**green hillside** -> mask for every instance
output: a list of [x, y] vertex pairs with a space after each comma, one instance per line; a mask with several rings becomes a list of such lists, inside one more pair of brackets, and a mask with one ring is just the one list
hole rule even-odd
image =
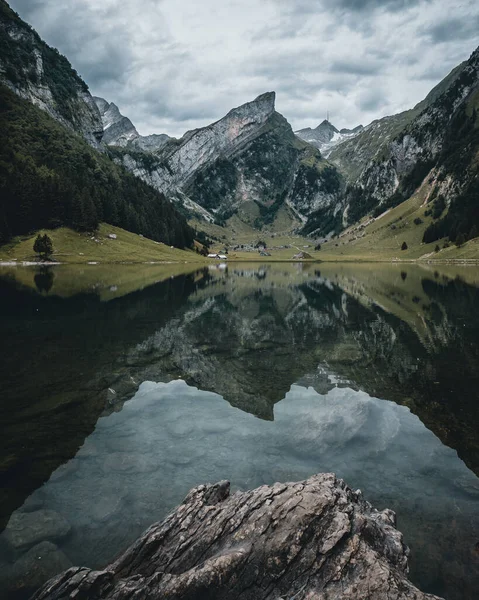
[[[69, 228], [62, 227], [51, 230], [40, 230], [40, 234], [47, 233], [53, 241], [54, 250], [51, 261], [65, 263], [169, 263], [200, 262], [204, 260], [199, 254], [191, 250], [181, 250], [113, 226], [102, 223], [94, 233], [75, 231]], [[36, 234], [15, 237], [7, 244], [0, 246], [0, 263], [25, 262], [33, 262], [37, 260], [33, 247]], [[113, 240], [110, 235], [117, 236]]]

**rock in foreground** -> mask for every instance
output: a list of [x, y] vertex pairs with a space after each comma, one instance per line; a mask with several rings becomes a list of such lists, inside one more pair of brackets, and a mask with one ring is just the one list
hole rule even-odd
[[175, 599], [309, 599], [432, 599], [437, 597], [421, 593], [406, 579], [408, 550], [394, 525], [396, 515], [390, 510], [379, 512], [363, 499], [360, 492], [354, 492], [332, 474], [321, 474], [299, 483], [277, 484], [230, 495], [228, 482], [194, 488], [179, 507], [162, 522], [154, 525], [115, 562], [102, 571], [73, 567], [51, 580], [34, 596], [35, 600], [77, 598], [88, 599], [164, 598]]

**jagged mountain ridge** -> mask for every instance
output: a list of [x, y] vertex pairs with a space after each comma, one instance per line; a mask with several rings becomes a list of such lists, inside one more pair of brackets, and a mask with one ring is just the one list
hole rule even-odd
[[323, 159], [319, 151], [296, 137], [286, 119], [275, 110], [275, 92], [266, 92], [252, 101], [233, 109], [224, 117], [209, 126], [187, 132], [180, 140], [169, 138], [162, 147], [149, 152], [139, 152], [129, 143], [121, 148], [117, 146], [111, 149], [117, 161], [137, 175], [184, 206], [187, 211], [203, 218], [223, 222], [237, 212], [250, 224], [259, 228], [273, 221], [278, 210], [288, 210], [291, 221], [306, 222], [309, 214], [321, 206], [335, 207], [342, 187], [342, 179], [334, 168]]
[[[302, 220], [304, 233], [323, 236], [341, 230], [369, 213], [377, 215], [409, 198], [428, 176], [431, 181], [430, 200], [443, 196], [453, 215], [435, 225], [429, 240], [447, 236], [453, 241], [460, 232], [470, 237], [471, 233], [465, 230], [471, 219], [479, 228], [479, 215], [473, 201], [477, 183], [477, 165], [473, 158], [479, 145], [476, 132], [477, 126], [478, 49], [468, 60], [460, 64], [419, 103], [411, 110], [375, 121], [366, 127], [359, 126], [353, 130], [339, 130], [326, 120], [315, 129], [300, 130], [296, 135], [315, 147], [320, 147], [337, 169], [332, 171], [329, 163], [316, 156], [311, 170], [311, 150], [305, 151], [306, 159], [286, 150], [295, 146], [288, 123], [271, 108], [270, 113], [254, 134], [245, 136], [244, 145], [233, 140], [227, 150], [217, 147], [222, 156], [214, 157], [214, 151], [196, 163], [194, 155], [185, 150], [199, 132], [207, 138], [212, 133], [205, 128], [191, 132], [178, 141], [170, 141], [156, 157], [156, 165], [141, 156], [121, 155], [123, 164], [155, 185], [168, 185], [173, 182], [181, 194], [191, 202], [187, 207], [207, 210], [213, 218], [230, 216], [249, 201], [259, 205], [261, 218], [254, 220], [252, 224], [260, 227], [271, 219], [269, 209], [277, 210], [278, 205], [285, 204]], [[275, 166], [275, 182], [270, 176], [262, 177], [262, 171], [267, 173], [270, 160]], [[331, 181], [317, 181], [315, 174], [324, 171], [331, 177]], [[212, 125], [213, 129], [235, 115], [236, 108], [223, 119]], [[186, 170], [182, 165], [182, 152], [188, 157]], [[466, 197], [467, 210], [460, 203], [461, 197]], [[349, 187], [341, 185], [343, 174]], [[254, 110], [254, 102], [243, 106]], [[175, 165], [170, 162], [172, 158], [180, 159]], [[279, 147], [282, 152], [281, 158], [276, 154]], [[305, 174], [302, 166], [310, 166]]]
[[346, 140], [358, 134], [363, 128], [362, 124], [352, 129], [348, 129], [344, 128], [339, 130], [325, 118], [315, 129], [308, 128], [302, 129], [294, 132], [298, 137], [318, 148], [325, 156], [329, 156], [329, 154], [334, 147]]
[[180, 140], [166, 139], [164, 135], [140, 137], [131, 121], [120, 114], [116, 106], [100, 99], [96, 103], [86, 85], [71, 66], [67, 59], [43, 42], [36, 32], [15, 13], [4, 0], [0, 0], [0, 81], [18, 95], [30, 101], [68, 128], [81, 135], [96, 149], [106, 151], [109, 143], [114, 144], [110, 153], [115, 160], [160, 192], [164, 192], [187, 216], [196, 215], [206, 219], [223, 221], [243, 204], [250, 204], [245, 213], [253, 226], [273, 221], [279, 210], [283, 209], [291, 224], [299, 224], [307, 220], [308, 213], [324, 205], [330, 206], [337, 203], [342, 183], [335, 169], [322, 160], [320, 153], [295, 137], [288, 123], [274, 109], [274, 93], [267, 93], [231, 111], [222, 119], [210, 126], [188, 132]]

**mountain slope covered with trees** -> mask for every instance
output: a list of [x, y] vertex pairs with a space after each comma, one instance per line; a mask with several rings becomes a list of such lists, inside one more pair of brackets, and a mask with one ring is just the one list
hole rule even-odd
[[6, 242], [13, 236], [44, 228], [66, 225], [80, 231], [95, 229], [100, 220], [178, 247], [186, 247], [192, 244], [194, 232], [162, 194], [116, 164], [104, 153], [99, 153], [78, 135], [68, 130], [43, 111], [17, 96], [4, 86], [0, 86], [0, 138], [9, 142], [0, 146], [0, 243]]

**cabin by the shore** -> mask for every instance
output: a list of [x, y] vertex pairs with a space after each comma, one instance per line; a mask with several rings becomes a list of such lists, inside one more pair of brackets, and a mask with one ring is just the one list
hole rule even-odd
[[223, 254], [219, 254], [211, 253], [206, 256], [209, 258], [211, 258], [221, 260], [227, 260], [227, 255]]

